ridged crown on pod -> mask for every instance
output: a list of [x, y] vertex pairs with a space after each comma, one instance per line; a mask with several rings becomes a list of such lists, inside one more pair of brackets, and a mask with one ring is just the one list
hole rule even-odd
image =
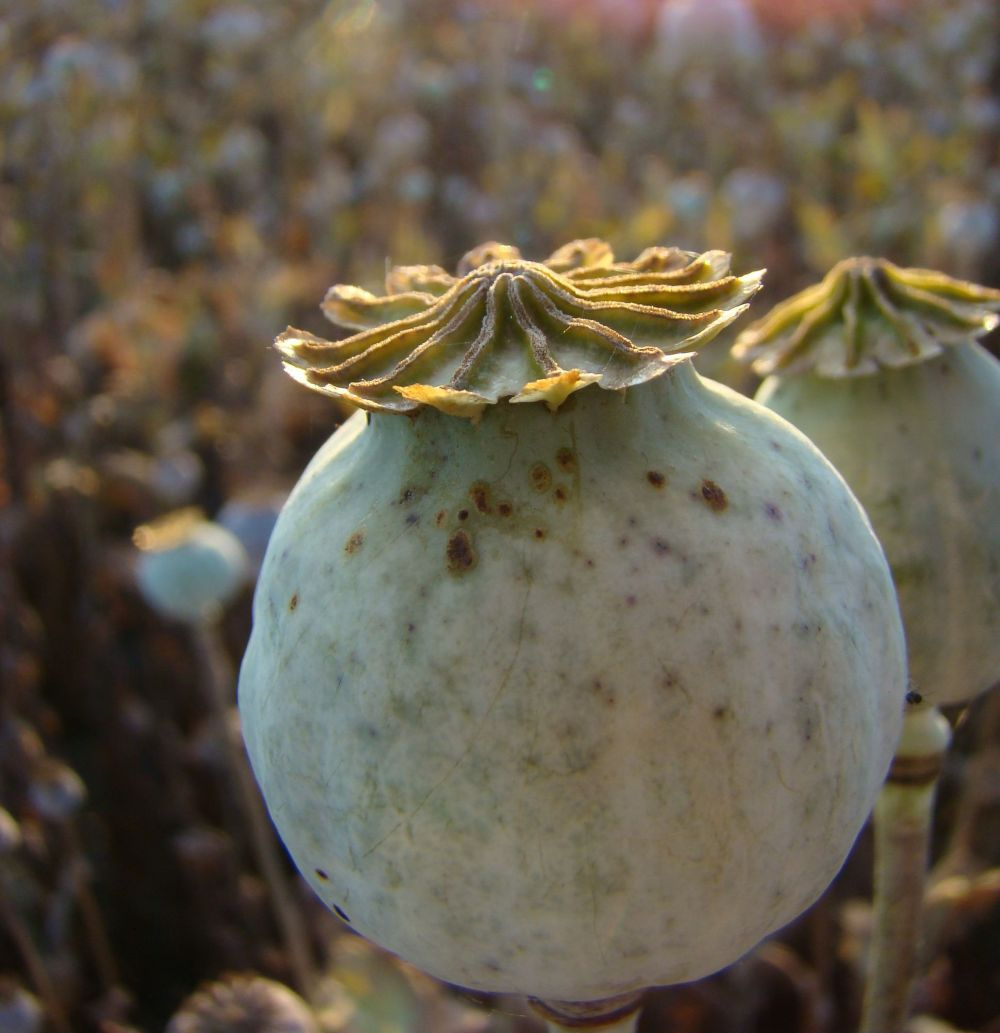
[[857, 257], [839, 262], [823, 280], [777, 305], [770, 313], [740, 334], [732, 350], [735, 357], [750, 364], [757, 375], [812, 373], [831, 378], [871, 375], [881, 370], [906, 367], [940, 355], [946, 348], [973, 341], [997, 325], [1000, 291], [950, 277], [935, 271], [916, 268], [901, 268], [884, 259]]
[[541, 262], [526, 261], [513, 246], [489, 242], [465, 254], [454, 277], [438, 266], [394, 267], [386, 277], [386, 295], [379, 297], [357, 287], [337, 285], [330, 289], [321, 307], [331, 322], [356, 333], [334, 342], [289, 327], [275, 342], [289, 373], [308, 387], [348, 401], [366, 410], [407, 413], [426, 405], [476, 421], [486, 406], [507, 399], [514, 403], [542, 401], [555, 410], [569, 394], [590, 384], [615, 391], [649, 381], [689, 356], [687, 350], [711, 339], [740, 315], [760, 285], [762, 271], [736, 276], [730, 272], [728, 255], [717, 250], [698, 254], [673, 248], [650, 247], [631, 262], [616, 262], [609, 244], [594, 238], [569, 243]]
[[205, 985], [184, 1001], [168, 1024], [166, 1033], [292, 1033], [317, 1033], [319, 1026], [314, 1014], [304, 1000], [283, 984], [258, 976], [229, 975], [216, 982]]

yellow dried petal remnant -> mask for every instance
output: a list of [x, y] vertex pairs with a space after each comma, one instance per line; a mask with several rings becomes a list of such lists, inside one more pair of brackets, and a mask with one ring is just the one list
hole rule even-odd
[[882, 258], [850, 258], [836, 265], [819, 284], [809, 287], [779, 305], [740, 335], [733, 349], [734, 356], [751, 364], [757, 375], [813, 373], [830, 378], [875, 374], [882, 369], [911, 366], [942, 354], [946, 348], [975, 340], [997, 325], [1000, 291], [946, 276], [931, 270], [898, 267]]
[[707, 342], [738, 317], [760, 285], [760, 271], [737, 277], [729, 272], [729, 256], [719, 250], [697, 254], [673, 248], [648, 248], [633, 262], [615, 262], [609, 244], [598, 240], [580, 240], [562, 247], [543, 262], [525, 261], [513, 246], [487, 242], [470, 252], [459, 262], [457, 277], [436, 266], [397, 267], [387, 274], [385, 297], [345, 285], [332, 286], [323, 304], [324, 313], [338, 326], [357, 332], [336, 342], [290, 328], [275, 341], [289, 374], [309, 387], [372, 411], [411, 412], [424, 405], [477, 421], [484, 407], [506, 398], [521, 402], [542, 401], [555, 410], [572, 392], [593, 383], [611, 391], [634, 386], [660, 375], [678, 361], [677, 353]]

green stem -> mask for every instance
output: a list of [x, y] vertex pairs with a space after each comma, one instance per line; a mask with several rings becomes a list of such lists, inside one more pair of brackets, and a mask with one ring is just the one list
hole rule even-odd
[[916, 705], [905, 714], [902, 738], [874, 812], [875, 846], [874, 928], [870, 952], [871, 959], [860, 1033], [902, 1033], [907, 1019], [916, 967], [935, 789], [950, 739], [950, 725], [935, 707]]
[[589, 1025], [585, 1027], [564, 1025], [552, 1020], [547, 1020], [547, 1033], [580, 1033], [581, 1028], [604, 1033], [635, 1033], [640, 1012], [636, 1011], [629, 1016], [618, 1021], [613, 1021], [609, 1024]]
[[642, 991], [600, 1001], [579, 1003], [542, 1001], [538, 999], [531, 999], [530, 1004], [539, 1016], [546, 1022], [548, 1033], [580, 1033], [585, 1030], [594, 1033], [635, 1033], [641, 1009]]
[[249, 829], [251, 850], [268, 890], [271, 904], [288, 954], [289, 962], [297, 988], [309, 999], [315, 988], [316, 971], [307, 928], [288, 884], [278, 843], [244, 752], [234, 739], [228, 717], [230, 708], [229, 691], [231, 677], [217, 625], [212, 621], [206, 620], [193, 626], [195, 647], [209, 696], [208, 700], [224, 752], [232, 788]]

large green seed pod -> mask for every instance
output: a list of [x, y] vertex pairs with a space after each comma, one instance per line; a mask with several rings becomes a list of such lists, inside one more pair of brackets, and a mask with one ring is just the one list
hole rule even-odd
[[317, 453], [280, 516], [263, 566], [239, 692], [247, 747], [274, 821], [302, 872], [322, 899], [365, 935], [445, 980], [482, 990], [520, 992], [552, 1000], [587, 1001], [704, 975], [728, 964], [814, 901], [837, 871], [874, 801], [897, 739], [905, 680], [901, 626], [887, 565], [863, 512], [841, 478], [805, 437], [767, 410], [699, 377], [680, 348], [710, 337], [742, 311], [760, 276], [731, 276], [726, 255], [653, 248], [633, 263], [615, 263], [606, 245], [588, 240], [535, 264], [496, 244], [468, 255], [457, 280], [436, 268], [394, 270], [384, 300], [348, 287], [330, 291], [326, 312], [360, 333], [334, 344], [289, 329], [277, 343], [292, 373], [306, 384], [364, 406]]
[[781, 304], [738, 339], [733, 351], [765, 378], [755, 398], [805, 431], [841, 472], [866, 508], [891, 564], [907, 633], [910, 671], [914, 689], [930, 703], [943, 704], [971, 699], [1000, 677], [1000, 364], [974, 340], [996, 324], [1000, 292], [925, 270], [899, 268], [884, 260], [857, 257], [838, 264], [823, 281]]

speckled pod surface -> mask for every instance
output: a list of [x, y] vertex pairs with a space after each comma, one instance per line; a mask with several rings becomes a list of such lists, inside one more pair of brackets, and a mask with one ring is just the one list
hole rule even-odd
[[807, 433], [842, 473], [864, 505], [889, 558], [906, 627], [912, 688], [930, 703], [945, 704], [970, 700], [1000, 678], [1000, 363], [973, 340], [995, 324], [1000, 293], [925, 270], [906, 270], [868, 258], [841, 263], [823, 282], [782, 304], [738, 340], [736, 350], [768, 376], [755, 397]]
[[273, 819], [300, 870], [321, 898], [363, 934], [444, 980], [474, 988], [576, 1002], [604, 998], [644, 986], [695, 979], [730, 963], [812, 903], [835, 875], [874, 802], [898, 737], [905, 677], [901, 626], [888, 569], [871, 527], [843, 480], [805, 437], [762, 407], [699, 377], [687, 359], [672, 356], [657, 375], [626, 391], [588, 387], [544, 405], [498, 400], [467, 420], [426, 404], [411, 418], [383, 411], [354, 415], [313, 458], [281, 515], [266, 557], [255, 602], [254, 630], [239, 681], [246, 745]]

